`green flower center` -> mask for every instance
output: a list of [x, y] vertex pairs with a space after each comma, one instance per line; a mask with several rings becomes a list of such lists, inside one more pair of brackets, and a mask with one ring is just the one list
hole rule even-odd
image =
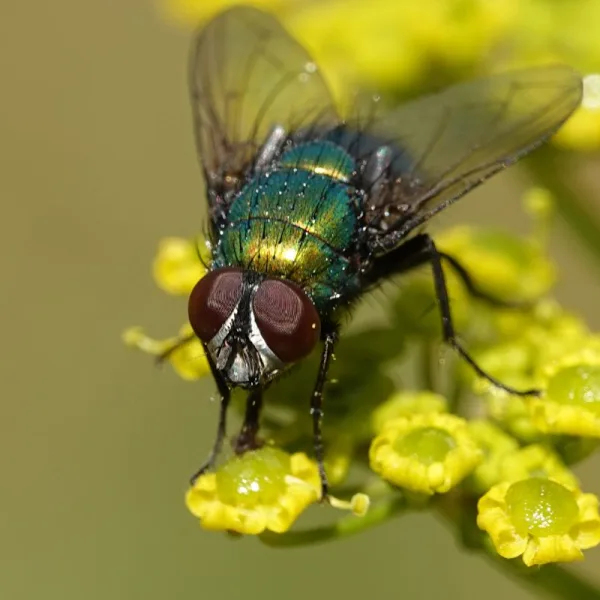
[[216, 472], [217, 494], [220, 501], [227, 504], [248, 508], [253, 508], [259, 505], [275, 504], [280, 497], [286, 492], [285, 476], [290, 474], [290, 456], [280, 450], [266, 447], [255, 451], [248, 452], [241, 456], [231, 459]]
[[548, 397], [559, 403], [579, 405], [584, 406], [595, 413], [600, 414], [600, 366], [588, 365], [577, 365], [563, 369], [554, 375], [548, 383], [547, 392]]
[[543, 478], [532, 478], [517, 482], [511, 485], [506, 494], [506, 505], [511, 520], [518, 534], [522, 536], [531, 535], [539, 537], [566, 534], [577, 524], [579, 516], [579, 509], [573, 493], [559, 483]]
[[424, 427], [412, 431], [403, 436], [398, 438], [393, 445], [394, 449], [398, 454], [416, 459], [423, 464], [428, 465], [438, 462], [443, 462], [450, 451], [456, 447], [456, 442], [452, 435], [443, 429], [435, 427]]

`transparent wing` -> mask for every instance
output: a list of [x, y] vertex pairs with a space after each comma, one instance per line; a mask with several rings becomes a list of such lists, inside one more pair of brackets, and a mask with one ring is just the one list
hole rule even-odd
[[274, 17], [250, 7], [236, 7], [218, 15], [200, 31], [193, 45], [190, 68], [190, 86], [198, 153], [205, 176], [211, 202], [224, 202], [223, 194], [240, 181], [261, 145], [275, 126], [284, 126], [287, 135], [301, 128], [313, 127], [318, 128], [323, 124], [337, 122], [338, 118], [328, 89], [311, 58], [301, 46], [287, 34]]
[[[453, 86], [439, 93], [410, 102], [382, 116], [372, 115], [366, 124], [367, 140], [378, 139], [377, 145], [387, 144], [391, 158], [387, 167], [375, 170], [379, 179], [372, 182], [371, 219], [383, 231], [393, 230], [395, 240], [399, 239], [494, 174], [518, 160], [552, 135], [580, 104], [582, 92], [581, 76], [567, 66], [548, 66], [512, 72]], [[361, 155], [366, 165], [374, 162], [373, 143], [368, 143]], [[357, 129], [365, 129], [365, 124], [358, 123]]]

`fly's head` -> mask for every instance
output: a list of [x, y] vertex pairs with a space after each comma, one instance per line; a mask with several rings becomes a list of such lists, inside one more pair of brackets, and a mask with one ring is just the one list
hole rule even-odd
[[265, 385], [289, 366], [310, 354], [320, 338], [320, 320], [318, 312], [308, 295], [298, 286], [290, 281], [265, 277], [257, 273], [234, 267], [223, 267], [210, 272], [196, 284], [190, 296], [188, 306], [189, 321], [195, 333], [204, 344], [217, 370], [229, 385], [250, 388]]

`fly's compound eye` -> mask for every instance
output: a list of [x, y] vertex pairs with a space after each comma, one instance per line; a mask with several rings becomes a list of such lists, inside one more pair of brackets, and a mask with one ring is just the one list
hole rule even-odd
[[320, 338], [320, 320], [315, 306], [305, 293], [297, 286], [287, 281], [273, 280], [268, 279], [262, 282], [257, 289], [253, 299], [253, 310], [256, 323], [265, 342], [276, 356], [284, 363], [296, 362], [310, 353]]
[[188, 305], [188, 314], [190, 323], [196, 335], [205, 343], [210, 342], [233, 312], [241, 297], [243, 289], [243, 278], [241, 269], [223, 268], [209, 273], [196, 284], [190, 295]]

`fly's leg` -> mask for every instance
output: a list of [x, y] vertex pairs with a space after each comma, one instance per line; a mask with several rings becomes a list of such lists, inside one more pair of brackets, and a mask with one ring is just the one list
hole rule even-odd
[[438, 251], [432, 238], [427, 234], [419, 234], [395, 249], [377, 258], [369, 276], [371, 283], [375, 283], [383, 278], [402, 273], [423, 265], [429, 263], [432, 270], [435, 292], [440, 312], [443, 337], [444, 341], [454, 349], [473, 369], [481, 378], [485, 379], [496, 387], [514, 395], [523, 396], [539, 395], [540, 391], [536, 389], [522, 390], [517, 390], [503, 383], [483, 370], [458, 341], [452, 320], [450, 303], [443, 269], [441, 260], [447, 257]]
[[254, 450], [262, 446], [262, 441], [257, 438], [259, 427], [259, 421], [262, 404], [262, 397], [263, 391], [260, 387], [251, 391], [246, 402], [246, 408], [244, 420], [240, 433], [237, 437], [234, 444], [234, 452], [237, 454], [242, 454], [247, 451]]
[[230, 398], [229, 389], [226, 394], [221, 396], [219, 411], [219, 417], [216, 437], [209, 455], [206, 460], [190, 479], [190, 483], [193, 485], [198, 478], [207, 471], [212, 469], [221, 451], [226, 434], [226, 420], [227, 410]]
[[324, 464], [324, 450], [322, 437], [323, 399], [323, 392], [327, 377], [327, 373], [332, 359], [335, 341], [337, 336], [335, 332], [331, 331], [325, 335], [318, 375], [312, 395], [310, 409], [313, 425], [313, 439], [315, 456], [317, 461], [321, 483], [321, 501], [326, 503], [328, 496], [328, 482]]
[[[212, 374], [218, 389], [220, 400], [218, 424], [216, 437], [209, 455], [207, 459], [191, 478], [190, 481], [192, 486], [197, 479], [201, 475], [212, 468], [221, 451], [224, 439], [226, 435], [226, 422], [227, 410], [230, 398], [230, 390], [216, 369], [212, 360], [206, 348], [203, 349], [210, 366]], [[162, 364], [178, 349], [190, 342], [196, 337], [194, 333], [189, 335], [182, 337], [175, 341], [172, 346], [166, 350], [157, 357], [157, 363]]]
[[211, 357], [205, 347], [205, 353], [211, 369], [212, 374], [216, 384], [220, 398], [219, 414], [217, 431], [214, 443], [210, 453], [206, 461], [190, 479], [192, 486], [200, 476], [213, 467], [221, 451], [226, 434], [226, 423], [227, 411], [231, 394], [230, 390], [225, 381], [217, 370]]
[[539, 395], [540, 391], [535, 389], [523, 390], [516, 390], [490, 375], [482, 369], [463, 347], [457, 339], [452, 320], [450, 303], [440, 255], [430, 235], [423, 235], [423, 254], [431, 265], [436, 295], [438, 301], [441, 317], [444, 341], [456, 350], [459, 354], [473, 369], [479, 376], [487, 380], [495, 386], [511, 394], [522, 396]]

